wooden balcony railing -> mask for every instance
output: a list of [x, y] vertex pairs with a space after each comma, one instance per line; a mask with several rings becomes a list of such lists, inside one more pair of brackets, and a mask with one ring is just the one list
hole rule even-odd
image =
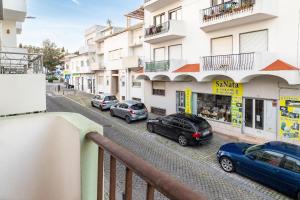
[[206, 9], [203, 9], [203, 22], [207, 22], [220, 19], [236, 13], [238, 13], [246, 11], [253, 9], [256, 0], [234, 0], [226, 2], [216, 5]]
[[164, 173], [155, 168], [142, 159], [138, 157], [124, 148], [114, 143], [108, 139], [101, 135], [97, 133], [92, 132], [87, 134], [87, 139], [91, 140], [99, 146], [98, 163], [98, 200], [103, 200], [104, 190], [104, 151], [107, 151], [110, 155], [110, 170], [109, 193], [109, 200], [116, 200], [116, 161], [118, 161], [126, 166], [125, 185], [125, 200], [132, 200], [132, 183], [133, 173], [134, 173], [143, 179], [147, 183], [146, 200], [154, 200], [154, 194], [155, 190], [159, 191], [168, 198], [174, 200], [204, 200], [205, 198], [194, 192], [185, 186]]
[[240, 54], [234, 54], [224, 55], [210, 56], [204, 57], [202, 58], [203, 66], [203, 70], [206, 71], [230, 71], [253, 70], [255, 58], [255, 53], [242, 53]]

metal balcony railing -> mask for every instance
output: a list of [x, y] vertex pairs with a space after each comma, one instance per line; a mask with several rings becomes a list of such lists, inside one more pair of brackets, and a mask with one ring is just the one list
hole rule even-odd
[[155, 25], [145, 29], [145, 37], [149, 37], [164, 33], [168, 32], [170, 28], [170, 21], [168, 21], [161, 24], [157, 25]]
[[232, 54], [226, 55], [210, 56], [204, 57], [202, 58], [203, 64], [203, 70], [206, 71], [233, 71], [238, 70], [236, 71], [249, 70], [253, 70], [255, 58], [255, 53], [243, 53], [239, 54]]
[[169, 176], [155, 168], [142, 159], [137, 157], [136, 155], [132, 153], [101, 135], [97, 133], [92, 132], [87, 134], [87, 139], [91, 140], [99, 146], [98, 155], [98, 179], [97, 200], [103, 200], [104, 192], [104, 151], [107, 151], [110, 155], [110, 167], [109, 196], [110, 200], [116, 200], [116, 190], [117, 184], [116, 180], [117, 174], [117, 170], [116, 166], [117, 160], [121, 163], [126, 166], [125, 175], [125, 200], [132, 200], [133, 186], [133, 173], [134, 173], [143, 179], [147, 183], [146, 200], [154, 200], [154, 194], [155, 190], [157, 190], [170, 199], [175, 200], [204, 200], [204, 198], [191, 190], [179, 182], [175, 180]]
[[148, 72], [165, 72], [169, 71], [170, 67], [170, 60], [163, 60], [165, 61], [160, 61], [146, 62], [145, 65], [146, 66], [145, 71]]
[[36, 73], [36, 74], [40, 73], [44, 73], [43, 64], [43, 55], [41, 54], [28, 53], [16, 52], [11, 51], [11, 52], [4, 51], [0, 51], [0, 74], [19, 74]]
[[238, 13], [247, 11], [252, 10], [255, 4], [256, 0], [233, 0], [231, 1], [225, 2], [221, 4], [216, 5], [206, 9], [203, 9], [202, 14], [203, 12], [203, 14], [202, 18], [203, 22], [207, 22], [224, 18], [230, 15]]

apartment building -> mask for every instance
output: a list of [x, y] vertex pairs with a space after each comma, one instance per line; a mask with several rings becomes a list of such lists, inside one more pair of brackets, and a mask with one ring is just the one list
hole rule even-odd
[[94, 71], [92, 71], [90, 58], [86, 49], [81, 49], [78, 54], [74, 54], [66, 56], [65, 61], [65, 78], [66, 82], [74, 86], [75, 89], [81, 91], [88, 93], [95, 93], [95, 87], [96, 85], [95, 80], [95, 76]]
[[[144, 96], [143, 93], [143, 81], [139, 80], [135, 80], [135, 73], [141, 71], [143, 51], [143, 19], [144, 15], [142, 7], [136, 10], [131, 12], [126, 15], [127, 21], [127, 28], [113, 27], [109, 26], [100, 31], [95, 38], [96, 46], [98, 69], [96, 70], [97, 88], [97, 92], [114, 94], [121, 100], [135, 99], [136, 100], [142, 101]], [[134, 18], [138, 20], [133, 26], [131, 23]]]
[[300, 100], [299, 47], [299, 17], [300, 2], [296, 0], [290, 1], [288, 5], [285, 0], [234, 0], [230, 1], [222, 0], [205, 0], [201, 1], [187, 0], [145, 0], [144, 6], [145, 12], [145, 33], [144, 54], [146, 62], [144, 72], [135, 77], [145, 81], [144, 91], [151, 91], [145, 94], [145, 102], [152, 112], [164, 115], [179, 112], [186, 112], [201, 116], [209, 120], [215, 131], [235, 135], [246, 134], [252, 136], [269, 140], [286, 140], [290, 142], [300, 143], [299, 125], [300, 121]]

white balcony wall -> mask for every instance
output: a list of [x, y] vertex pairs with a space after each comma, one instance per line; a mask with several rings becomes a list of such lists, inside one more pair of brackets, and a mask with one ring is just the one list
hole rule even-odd
[[0, 89], [1, 93], [0, 106], [0, 115], [20, 114], [29, 112], [46, 111], [46, 83], [44, 74], [0, 74]]

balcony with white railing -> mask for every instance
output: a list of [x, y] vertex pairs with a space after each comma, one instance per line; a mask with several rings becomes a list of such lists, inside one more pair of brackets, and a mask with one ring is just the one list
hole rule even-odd
[[105, 67], [103, 62], [97, 63], [98, 62], [94, 62], [92, 63], [91, 64], [91, 69], [92, 71], [105, 70]]
[[154, 44], [167, 41], [176, 39], [183, 38], [186, 36], [185, 28], [185, 24], [183, 20], [171, 20], [169, 21], [168, 21], [159, 25], [153, 26], [150, 27], [145, 29], [145, 37], [144, 41], [147, 43]]
[[149, 11], [152, 12], [156, 10], [161, 9], [161, 8], [169, 5], [173, 3], [181, 1], [182, 0], [144, 0], [144, 9]]
[[255, 22], [269, 19], [277, 17], [278, 4], [278, 0], [232, 0], [227, 2], [226, 2], [201, 10], [201, 14], [200, 25], [201, 29], [205, 31], [205, 32], [209, 32], [218, 30], [237, 26], [241, 25]]

